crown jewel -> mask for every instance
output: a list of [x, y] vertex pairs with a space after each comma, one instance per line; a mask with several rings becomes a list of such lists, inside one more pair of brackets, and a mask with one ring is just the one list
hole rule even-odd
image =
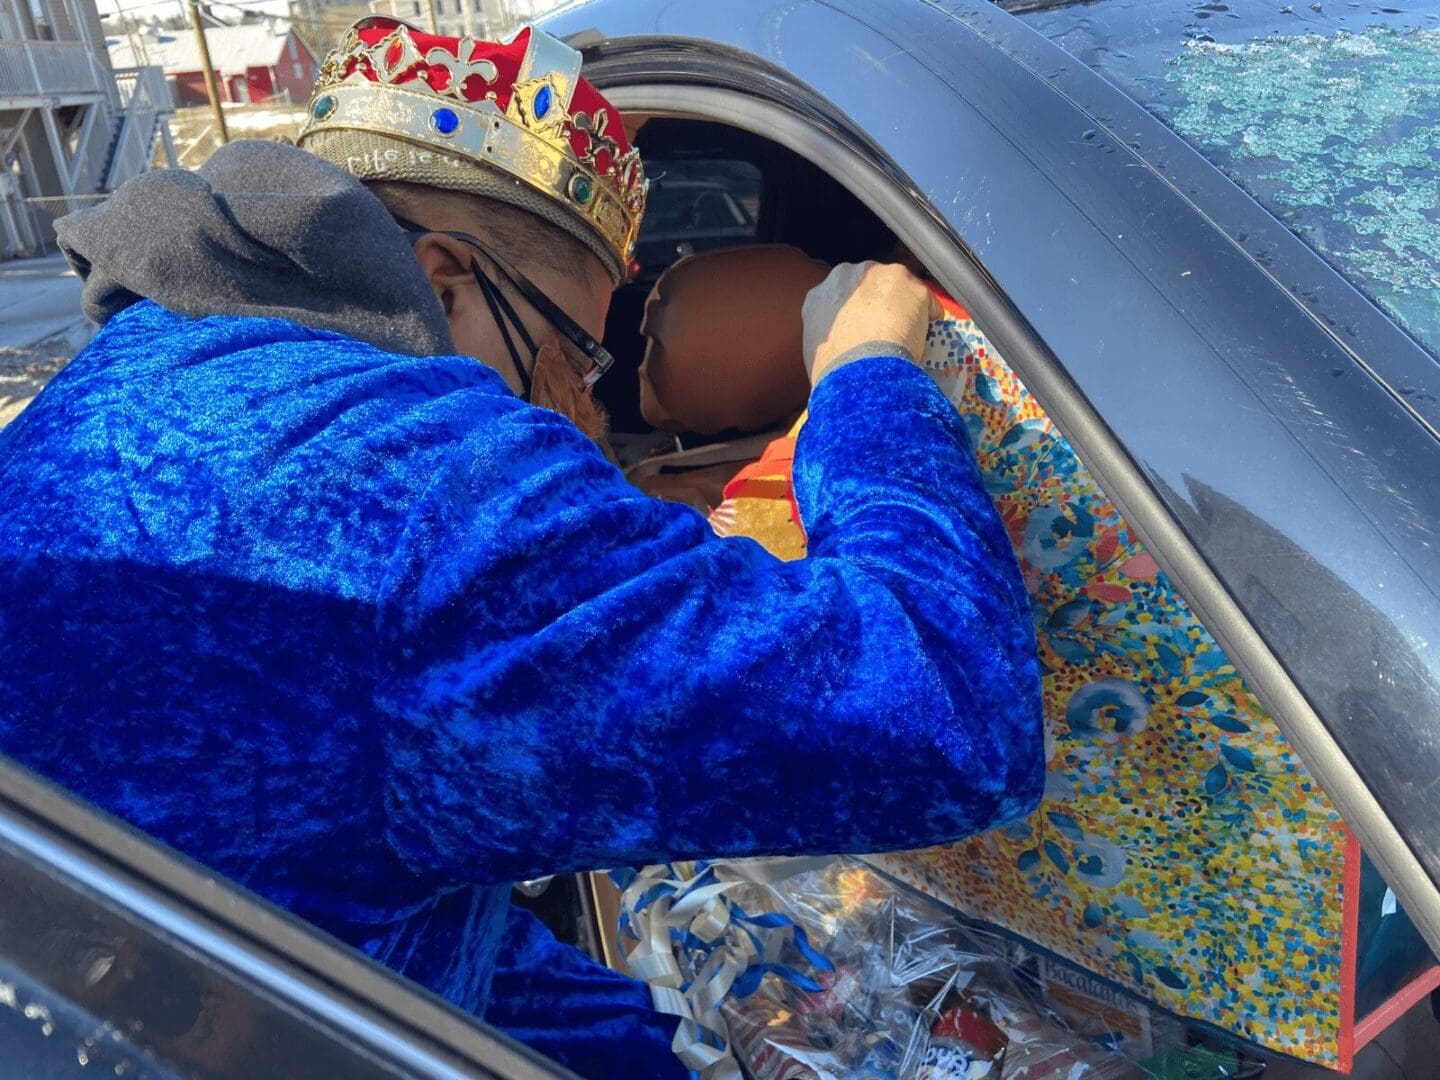
[[618, 112], [580, 75], [580, 54], [552, 37], [531, 27], [504, 44], [429, 35], [394, 19], [372, 17], [356, 23], [323, 63], [299, 143], [323, 131], [369, 133], [425, 147], [464, 168], [477, 166], [509, 175], [563, 207], [598, 236], [622, 272], [631, 260], [645, 205], [647, 185], [637, 151], [630, 147]]

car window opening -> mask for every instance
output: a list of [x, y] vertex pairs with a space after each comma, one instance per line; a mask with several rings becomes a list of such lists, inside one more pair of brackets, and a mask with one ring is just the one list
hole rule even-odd
[[611, 437], [617, 459], [642, 490], [708, 511], [720, 503], [725, 485], [740, 466], [756, 458], [771, 439], [784, 435], [804, 409], [808, 388], [799, 349], [799, 306], [807, 292], [838, 262], [912, 260], [878, 217], [831, 177], [794, 152], [755, 135], [715, 123], [658, 117], [644, 122], [636, 138], [652, 176], [651, 202], [637, 248], [635, 277], [615, 294], [604, 343], [617, 358], [617, 370], [598, 388], [611, 419]]

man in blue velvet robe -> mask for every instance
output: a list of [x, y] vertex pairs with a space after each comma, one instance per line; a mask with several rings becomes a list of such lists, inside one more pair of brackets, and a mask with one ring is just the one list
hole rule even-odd
[[[61, 240], [83, 276], [99, 335], [0, 437], [0, 750], [590, 1076], [673, 1075], [666, 1023], [648, 1011], [645, 991], [562, 947], [508, 902], [509, 882], [545, 874], [679, 859], [899, 849], [957, 839], [1029, 811], [1043, 783], [1039, 694], [1027, 595], [954, 411], [912, 359], [922, 345], [929, 295], [901, 270], [842, 267], [806, 309], [813, 392], [794, 472], [810, 557], [784, 565], [747, 540], [717, 540], [697, 512], [641, 496], [566, 417], [528, 403], [548, 362], [551, 399], [583, 412], [581, 340], [603, 328], [606, 299], [629, 251], [558, 194], [466, 162], [448, 185], [411, 128], [370, 155], [341, 129], [328, 145], [232, 144], [200, 172], [144, 176], [100, 208], [62, 221]], [[522, 39], [521, 72], [564, 58], [557, 42]], [[385, 83], [379, 61], [337, 88]], [[422, 185], [368, 188], [352, 176]], [[543, 83], [578, 95], [575, 80]]]

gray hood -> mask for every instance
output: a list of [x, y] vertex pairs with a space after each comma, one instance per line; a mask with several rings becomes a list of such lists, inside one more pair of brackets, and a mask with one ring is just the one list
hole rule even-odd
[[304, 151], [282, 143], [243, 140], [220, 148], [198, 172], [163, 169], [126, 182], [105, 204], [64, 217], [55, 224], [60, 246], [84, 282], [84, 313], [98, 324], [143, 297], [187, 316], [236, 315], [284, 318], [314, 328], [336, 331], [389, 350], [415, 355], [452, 354], [454, 348], [444, 315], [405, 238], [377, 198], [348, 173]]

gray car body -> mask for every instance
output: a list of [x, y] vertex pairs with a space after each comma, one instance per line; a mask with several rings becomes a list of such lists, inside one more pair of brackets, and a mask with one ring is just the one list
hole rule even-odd
[[[682, 115], [704, 92], [721, 91], [737, 104], [736, 122], [765, 134], [789, 123], [867, 167], [890, 208], [875, 207], [920, 252], [943, 283], [957, 292], [1063, 430], [1279, 721], [1386, 875], [1433, 948], [1440, 944], [1440, 815], [1434, 814], [1440, 719], [1440, 364], [1278, 221], [1137, 103], [1018, 20], [983, 0], [591, 0], [562, 9], [544, 24], [586, 50], [588, 74], [623, 107]], [[745, 100], [765, 103], [765, 123], [737, 108]]]

